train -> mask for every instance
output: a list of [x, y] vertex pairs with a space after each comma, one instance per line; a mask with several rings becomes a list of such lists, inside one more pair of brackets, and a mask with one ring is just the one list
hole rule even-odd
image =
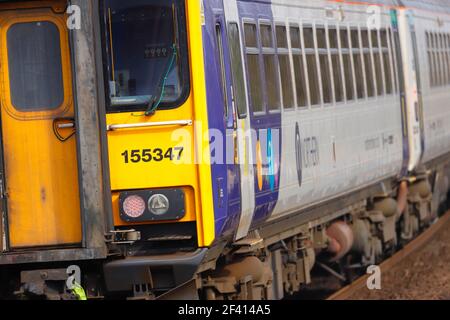
[[130, 299], [281, 300], [314, 281], [311, 270], [318, 265], [341, 276], [376, 265], [436, 221], [447, 208], [450, 173], [450, 0], [379, 0], [351, 1], [341, 0], [46, 0], [38, 1], [0, 1], [1, 147], [0, 298], [93, 299], [120, 297]]

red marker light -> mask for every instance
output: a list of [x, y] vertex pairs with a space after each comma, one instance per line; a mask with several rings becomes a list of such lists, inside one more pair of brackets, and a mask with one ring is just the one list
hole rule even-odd
[[133, 195], [126, 198], [123, 203], [123, 208], [124, 212], [128, 217], [133, 218], [138, 218], [144, 214], [146, 207], [146, 205], [144, 199], [136, 195]]

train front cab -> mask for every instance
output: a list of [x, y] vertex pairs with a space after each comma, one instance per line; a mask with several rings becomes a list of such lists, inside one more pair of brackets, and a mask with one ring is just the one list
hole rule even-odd
[[104, 269], [107, 290], [111, 292], [164, 291], [181, 285], [192, 278], [215, 237], [210, 164], [208, 164], [209, 153], [208, 124], [205, 87], [200, 6], [199, 1], [130, 1], [106, 0], [100, 2], [100, 10], [106, 95], [106, 112], [113, 218], [115, 233], [114, 242], [123, 257], [105, 264]]

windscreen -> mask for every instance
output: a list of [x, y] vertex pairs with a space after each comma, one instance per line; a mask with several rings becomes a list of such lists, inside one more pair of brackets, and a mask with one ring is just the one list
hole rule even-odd
[[156, 0], [105, 0], [103, 3], [106, 56], [108, 61], [108, 89], [110, 98], [109, 111], [116, 112], [140, 109], [145, 110], [151, 104], [158, 104], [162, 108], [172, 108], [181, 104], [186, 96], [189, 86], [185, 13], [184, 2], [179, 0], [166, 1]]

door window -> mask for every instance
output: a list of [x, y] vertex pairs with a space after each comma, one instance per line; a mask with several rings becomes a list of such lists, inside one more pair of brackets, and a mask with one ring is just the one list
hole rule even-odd
[[224, 114], [226, 118], [228, 115], [228, 99], [227, 84], [226, 86], [227, 80], [226, 78], [225, 67], [224, 52], [222, 34], [222, 30], [221, 26], [218, 22], [216, 25], [216, 42], [218, 53], [219, 60], [220, 66], [219, 64], [220, 69], [221, 87], [222, 92], [224, 107]]
[[9, 71], [9, 75], [12, 105], [18, 110], [24, 112], [34, 111], [53, 110], [58, 108], [63, 104], [64, 98], [64, 91], [59, 28], [54, 23], [45, 21], [36, 22], [18, 23], [11, 26], [7, 32], [8, 61]]
[[238, 115], [240, 119], [246, 118], [247, 112], [247, 103], [246, 98], [244, 77], [243, 70], [243, 66], [241, 52], [241, 46], [238, 25], [234, 22], [229, 24], [228, 28], [228, 32], [230, 49], [230, 54], [232, 70], [233, 84], [233, 90], [235, 102], [237, 106]]

